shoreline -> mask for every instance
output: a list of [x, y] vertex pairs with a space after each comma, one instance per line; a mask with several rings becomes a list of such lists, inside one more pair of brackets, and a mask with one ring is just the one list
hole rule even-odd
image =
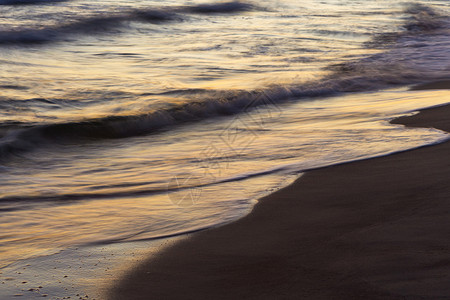
[[[135, 268], [108, 292], [107, 299], [146, 299], [151, 296], [157, 299], [229, 299], [237, 297], [251, 299], [305, 298], [310, 299], [383, 299], [450, 298], [450, 288], [447, 283], [450, 279], [450, 243], [446, 238], [450, 233], [449, 209], [450, 181], [450, 168], [448, 157], [450, 141], [443, 143], [370, 159], [342, 164], [309, 171], [289, 186], [261, 199], [249, 215], [231, 224], [197, 233], [189, 238], [175, 244]], [[423, 109], [418, 115], [397, 118], [391, 123], [419, 127], [433, 127], [450, 132], [450, 105]]]

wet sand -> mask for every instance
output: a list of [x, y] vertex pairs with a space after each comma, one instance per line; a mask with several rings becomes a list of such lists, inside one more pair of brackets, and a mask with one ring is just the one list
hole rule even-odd
[[[251, 214], [231, 224], [201, 232], [179, 242], [130, 271], [128, 275], [110, 289], [107, 299], [450, 299], [450, 141], [440, 144], [377, 158], [338, 165], [308, 172], [291, 185], [260, 200]], [[400, 118], [392, 122], [421, 127], [433, 127], [450, 132], [450, 105], [423, 110], [418, 116]], [[449, 88], [449, 81], [443, 87]]]

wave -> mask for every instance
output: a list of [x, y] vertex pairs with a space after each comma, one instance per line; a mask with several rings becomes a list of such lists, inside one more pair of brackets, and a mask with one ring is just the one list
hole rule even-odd
[[240, 2], [236, 1], [234, 2], [228, 2], [212, 4], [202, 4], [194, 6], [186, 7], [183, 10], [190, 13], [205, 14], [216, 14], [235, 13], [239, 12], [252, 11], [257, 7], [255, 5], [248, 3]]
[[11, 85], [13, 84], [1, 85], [0, 83], [0, 89], [4, 89], [17, 90], [26, 90], [29, 88], [21, 85]]
[[74, 35], [96, 35], [116, 31], [125, 26], [126, 22], [134, 21], [137, 22], [144, 22], [156, 24], [171, 21], [179, 21], [183, 19], [175, 13], [159, 10], [141, 10], [125, 14], [99, 16], [95, 16], [81, 20], [74, 21], [70, 23], [56, 26], [50, 26], [36, 29], [30, 28], [22, 29], [18, 30], [0, 31], [0, 45], [6, 45], [11, 44], [18, 45], [41, 44], [62, 41]]
[[[280, 172], [292, 172], [289, 165], [254, 172], [250, 172], [225, 178], [218, 180], [209, 181], [205, 180], [203, 176], [191, 180], [186, 184], [181, 184], [177, 181], [174, 185], [169, 183], [166, 187], [149, 189], [146, 185], [152, 182], [125, 183], [101, 186], [97, 186], [97, 188], [115, 188], [119, 187], [124, 188], [138, 188], [133, 190], [126, 190], [111, 192], [76, 193], [60, 194], [22, 195], [6, 196], [0, 197], [0, 212], [12, 211], [15, 210], [28, 209], [30, 203], [44, 202], [59, 203], [66, 205], [68, 201], [111, 199], [130, 197], [145, 196], [161, 194], [182, 192], [191, 189], [199, 189], [224, 183], [244, 181], [252, 178], [259, 177]], [[10, 203], [14, 203], [14, 206], [6, 206]], [[193, 174], [182, 174], [191, 177]], [[16, 204], [21, 203], [21, 205]]]
[[69, 0], [0, 0], [0, 5], [12, 5], [10, 6], [19, 5], [27, 5], [42, 4], [46, 4], [58, 2], [64, 2]]
[[[0, 45], [19, 45], [42, 44], [64, 41], [74, 35], [95, 35], [116, 32], [118, 31], [130, 22], [140, 22], [156, 24], [186, 20], [185, 14], [193, 13], [196, 14], [226, 14], [250, 11], [257, 8], [252, 4], [235, 1], [215, 4], [206, 4], [169, 8], [143, 9], [109, 15], [95, 15], [84, 19], [71, 21], [70, 23], [44, 27], [34, 28], [25, 28], [12, 30], [0, 31]], [[15, 0], [18, 3], [24, 0]], [[8, 2], [13, 0], [5, 0]], [[34, 0], [26, 0], [31, 2]]]
[[428, 32], [432, 33], [434, 31], [442, 29], [449, 29], [449, 23], [448, 16], [443, 15], [432, 8], [418, 3], [409, 3], [403, 12], [408, 16], [400, 31], [394, 32], [387, 32], [375, 35], [371, 40], [366, 43], [366, 46], [370, 48], [383, 48], [395, 46], [395, 44], [402, 45], [398, 42], [403, 38], [415, 38], [417, 33], [420, 35]]
[[299, 99], [330, 96], [347, 92], [358, 92], [374, 90], [384, 87], [392, 87], [399, 84], [422, 82], [422, 75], [385, 75], [367, 77], [363, 76], [348, 77], [343, 79], [330, 79], [324, 82], [317, 84], [312, 83], [297, 87], [293, 86], [281, 86], [259, 91], [210, 91], [208, 100], [191, 102], [174, 107], [140, 115], [124, 116], [112, 116], [104, 118], [84, 121], [41, 125], [10, 129], [7, 134], [0, 139], [0, 159], [18, 153], [31, 150], [41, 145], [50, 143], [81, 142], [95, 141], [101, 139], [116, 139], [151, 134], [187, 123], [191, 123], [214, 117], [232, 115], [244, 112], [248, 112], [258, 107], [263, 106], [270, 109], [278, 109], [278, 105], [291, 99]]
[[[23, 124], [15, 128], [10, 128], [0, 140], [0, 158], [23, 151], [31, 150], [41, 144], [56, 142], [82, 142], [91, 140], [124, 138], [155, 133], [171, 127], [219, 116], [232, 115], [250, 111], [258, 107], [276, 108], [281, 103], [294, 99], [331, 96], [343, 93], [370, 91], [450, 78], [450, 67], [443, 68], [442, 61], [450, 61], [450, 24], [449, 19], [445, 18], [426, 7], [415, 6], [409, 8], [411, 16], [404, 30], [397, 32], [395, 41], [384, 51], [365, 58], [329, 66], [330, 74], [318, 81], [282, 86], [275, 86], [253, 91], [235, 90], [231, 91], [195, 89], [178, 90], [161, 93], [161, 95], [176, 94], [189, 98], [189, 102], [137, 115], [121, 116], [113, 116], [97, 119], [55, 124], [44, 124], [34, 126]], [[421, 25], [414, 26], [412, 20]], [[416, 47], [422, 47], [419, 52]]]

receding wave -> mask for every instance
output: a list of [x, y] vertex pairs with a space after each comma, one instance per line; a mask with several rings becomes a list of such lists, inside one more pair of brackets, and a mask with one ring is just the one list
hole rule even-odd
[[[256, 9], [255, 5], [241, 2], [227, 2], [215, 4], [206, 4], [169, 8], [140, 9], [127, 12], [108, 15], [96, 15], [64, 24], [44, 27], [32, 28], [28, 28], [0, 31], [0, 45], [18, 45], [41, 44], [70, 40], [75, 35], [94, 35], [117, 32], [123, 28], [130, 22], [142, 22], [156, 24], [169, 22], [182, 21], [187, 19], [185, 15], [190, 13], [199, 14], [228, 14], [248, 11]], [[18, 4], [22, 0], [15, 0]], [[5, 0], [8, 3], [14, 0]]]

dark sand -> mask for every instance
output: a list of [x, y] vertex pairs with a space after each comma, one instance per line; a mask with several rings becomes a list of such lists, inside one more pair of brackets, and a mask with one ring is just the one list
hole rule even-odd
[[[111, 288], [108, 299], [401, 299], [450, 299], [450, 142], [378, 158], [339, 165], [308, 172], [292, 185], [262, 199], [250, 215], [228, 225], [198, 233], [174, 245], [130, 272], [128, 276]], [[423, 111], [417, 116], [402, 118], [394, 122], [417, 126], [433, 126], [450, 132], [450, 105]]]

